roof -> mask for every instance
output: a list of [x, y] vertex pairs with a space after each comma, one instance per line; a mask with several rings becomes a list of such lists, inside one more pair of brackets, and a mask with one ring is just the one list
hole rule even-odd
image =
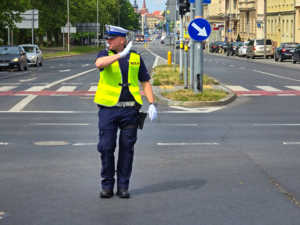
[[147, 13], [149, 13], [148, 10], [149, 9], [144, 9], [144, 8], [138, 11], [138, 12], [142, 14], [140, 15], [143, 15]]
[[163, 11], [155, 11], [151, 14], [158, 16], [161, 16], [163, 13]]
[[158, 17], [152, 14], [147, 14], [147, 18], [155, 18]]

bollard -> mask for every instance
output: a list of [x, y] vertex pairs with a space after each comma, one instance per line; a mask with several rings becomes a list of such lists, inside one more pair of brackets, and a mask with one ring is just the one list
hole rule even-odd
[[168, 65], [171, 65], [171, 51], [169, 51], [168, 54]]
[[145, 42], [145, 49], [147, 46], [147, 42]]
[[184, 56], [184, 89], [188, 89], [188, 45], [185, 45], [184, 51], [185, 49]]

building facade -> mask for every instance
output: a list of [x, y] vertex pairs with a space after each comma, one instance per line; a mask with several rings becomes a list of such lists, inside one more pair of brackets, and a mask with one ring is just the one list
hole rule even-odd
[[294, 27], [295, 33], [294, 31], [295, 38], [295, 42], [296, 42], [300, 43], [300, 0], [295, 0], [295, 29]]
[[267, 10], [266, 8], [267, 14], [266, 13], [267, 21], [267, 37], [273, 40], [275, 48], [277, 47], [282, 43], [287, 42], [291, 42], [295, 41], [295, 9], [294, 0], [268, 0], [267, 3]]

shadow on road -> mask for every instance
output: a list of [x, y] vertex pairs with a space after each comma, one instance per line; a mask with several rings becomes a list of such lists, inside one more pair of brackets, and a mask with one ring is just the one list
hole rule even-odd
[[146, 186], [142, 188], [136, 189], [130, 191], [131, 195], [137, 195], [151, 193], [165, 192], [175, 190], [182, 189], [195, 190], [200, 188], [206, 184], [207, 182], [207, 180], [201, 179], [189, 179], [191, 180], [186, 180], [168, 181], [166, 182], [149, 185]]

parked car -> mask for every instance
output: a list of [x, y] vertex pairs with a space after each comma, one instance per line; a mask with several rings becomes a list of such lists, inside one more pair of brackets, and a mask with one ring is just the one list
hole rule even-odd
[[176, 41], [176, 49], [179, 48], [180, 48], [180, 41]]
[[27, 55], [27, 61], [28, 65], [32, 66], [36, 66], [36, 67], [44, 65], [43, 64], [43, 59], [42, 52], [38, 47], [37, 45], [31, 45], [27, 44], [29, 45], [21, 45], [25, 51]]
[[150, 38], [145, 39], [148, 41], [146, 42], [151, 42]]
[[274, 59], [275, 57], [275, 61], [279, 61], [278, 60], [281, 62], [285, 59], [292, 59], [293, 53], [294, 55], [294, 50], [295, 50], [299, 43], [282, 43], [275, 52]]
[[249, 43], [249, 41], [245, 41], [247, 42], [241, 42], [243, 43], [238, 49], [238, 55], [239, 57], [243, 57], [247, 55], [246, 54], [247, 47]]
[[[247, 51], [246, 56], [247, 58], [251, 57], [253, 59], [258, 56], [264, 56], [264, 39], [252, 39], [254, 40], [250, 40], [248, 45], [247, 47]], [[266, 54], [267, 58], [269, 56], [272, 58], [274, 58], [274, 49], [273, 41], [270, 39], [266, 39]]]
[[164, 40], [166, 36], [162, 36], [161, 39], [161, 44], [164, 44]]
[[231, 55], [232, 56], [234, 55], [232, 54], [237, 54], [237, 46], [240, 45], [240, 42], [231, 42], [228, 46], [226, 53], [227, 56]]
[[220, 42], [219, 45], [219, 51], [222, 51], [223, 50], [225, 54], [230, 43], [228, 42]]
[[0, 70], [7, 69], [11, 70], [16, 69], [17, 69], [20, 71], [24, 69], [24, 70], [28, 70], [28, 65], [26, 52], [24, 50], [22, 46], [18, 45], [8, 45], [4, 46], [0, 46]]
[[298, 62], [300, 63], [300, 44], [295, 48], [294, 53], [292, 57], [292, 63], [294, 63], [294, 65], [297, 61]]
[[214, 52], [218, 53], [219, 51], [220, 46], [219, 48], [220, 45], [218, 44], [221, 42], [212, 42], [209, 46], [209, 52], [213, 53]]
[[236, 52], [235, 56], [238, 57], [239, 49], [243, 46], [244, 42], [239, 42], [239, 43], [236, 47]]

